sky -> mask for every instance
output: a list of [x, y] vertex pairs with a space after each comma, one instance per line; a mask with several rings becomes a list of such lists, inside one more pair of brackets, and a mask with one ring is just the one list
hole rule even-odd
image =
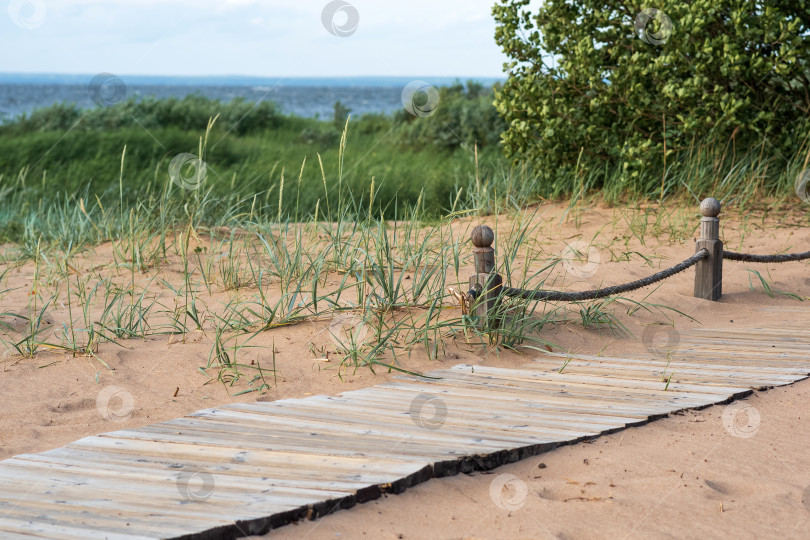
[[502, 77], [505, 58], [494, 41], [495, 25], [490, 11], [494, 0], [21, 0], [1, 0], [9, 6], [7, 12], [0, 11], [0, 73], [113, 73], [117, 75], [242, 75], [269, 77], [420, 76]]

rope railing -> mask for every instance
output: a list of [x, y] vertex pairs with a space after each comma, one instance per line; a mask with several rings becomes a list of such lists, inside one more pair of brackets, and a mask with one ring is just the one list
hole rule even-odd
[[530, 300], [573, 302], [603, 298], [636, 290], [664, 280], [693, 266], [710, 255], [707, 249], [702, 249], [693, 256], [674, 266], [645, 278], [623, 284], [589, 291], [577, 292], [565, 292], [546, 290], [528, 290], [516, 288], [502, 287], [502, 295]]
[[801, 253], [789, 254], [765, 255], [757, 255], [723, 251], [723, 259], [742, 262], [763, 263], [779, 263], [799, 261], [810, 259], [810, 251]]
[[473, 314], [479, 315], [482, 326], [490, 314], [496, 316], [498, 302], [502, 296], [538, 301], [578, 302], [603, 298], [639, 289], [664, 280], [692, 267], [696, 268], [694, 297], [716, 301], [722, 296], [722, 263], [724, 259], [734, 261], [760, 263], [780, 263], [810, 259], [810, 252], [790, 254], [756, 255], [724, 251], [722, 242], [719, 238], [719, 216], [721, 209], [720, 201], [708, 197], [700, 205], [701, 214], [700, 236], [696, 241], [696, 254], [682, 262], [650, 276], [624, 284], [587, 291], [569, 292], [537, 289], [531, 290], [503, 286], [503, 278], [495, 272], [495, 251], [492, 247], [495, 238], [494, 231], [485, 225], [480, 225], [474, 228], [471, 235], [476, 273], [470, 277], [470, 289], [462, 305], [468, 305]]

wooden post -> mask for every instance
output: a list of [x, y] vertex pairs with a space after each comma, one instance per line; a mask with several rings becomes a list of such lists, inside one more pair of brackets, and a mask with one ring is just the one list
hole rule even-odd
[[474, 246], [473, 253], [475, 268], [475, 273], [470, 278], [470, 288], [478, 291], [478, 297], [471, 305], [471, 314], [479, 316], [481, 327], [495, 325], [494, 317], [502, 285], [502, 277], [495, 272], [495, 251], [492, 247], [494, 240], [494, 231], [486, 225], [479, 225], [472, 230], [471, 239]]
[[718, 216], [721, 210], [721, 203], [713, 198], [707, 198], [700, 204], [700, 209], [703, 216], [700, 227], [700, 236], [696, 242], [696, 253], [705, 247], [709, 252], [709, 257], [700, 261], [696, 265], [696, 271], [694, 293], [694, 297], [716, 301], [722, 296], [722, 278], [723, 244], [719, 238], [719, 221]]

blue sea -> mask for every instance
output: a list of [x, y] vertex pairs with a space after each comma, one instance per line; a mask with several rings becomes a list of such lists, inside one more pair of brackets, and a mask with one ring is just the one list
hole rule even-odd
[[[182, 98], [187, 95], [196, 94], [226, 102], [240, 97], [251, 102], [267, 100], [277, 103], [283, 112], [300, 116], [332, 118], [335, 102], [339, 101], [351, 109], [353, 115], [372, 113], [390, 113], [402, 108], [401, 94], [406, 85], [415, 80], [424, 81], [436, 87], [473, 80], [489, 86], [501, 80], [492, 78], [416, 77], [285, 78], [231, 77], [174, 77], [120, 76], [114, 81], [117, 91], [128, 97]], [[92, 99], [93, 81], [98, 75], [0, 74], [0, 123], [36, 109], [59, 103], [73, 103], [84, 109], [98, 106]]]

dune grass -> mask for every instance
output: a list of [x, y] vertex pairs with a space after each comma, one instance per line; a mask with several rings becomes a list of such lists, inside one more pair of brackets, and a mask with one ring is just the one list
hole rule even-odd
[[[793, 177], [806, 167], [810, 154], [803, 149], [790, 159], [764, 158], [760, 148], [733, 157], [720, 147], [696, 146], [659, 179], [652, 193], [621, 186], [606, 176], [562, 178], [554, 186], [539, 185], [527, 167], [506, 163], [495, 151], [461, 145], [452, 151], [431, 149], [404, 150], [359, 121], [357, 128], [347, 119], [336, 141], [328, 129], [323, 149], [306, 141], [298, 123], [276, 131], [232, 137], [223, 132], [214, 117], [197, 137], [170, 127], [149, 131], [128, 126], [108, 134], [93, 130], [83, 132], [71, 149], [35, 162], [31, 153], [67, 135], [58, 131], [28, 131], [0, 140], [0, 149], [27, 149], [9, 153], [0, 182], [0, 232], [8, 243], [2, 251], [1, 296], [10, 269], [27, 265], [34, 269], [24, 311], [0, 313], [0, 340], [7, 353], [28, 359], [47, 352], [89, 357], [108, 370], [102, 349], [158, 335], [180, 342], [199, 334], [212, 343], [202, 373], [242, 393], [265, 391], [275, 374], [275, 347], [269, 363], [246, 359], [258, 335], [309, 320], [329, 325], [332, 350], [311, 349], [314, 356], [333, 354], [340, 375], [360, 369], [404, 370], [399, 359], [417, 349], [433, 359], [442, 357], [451, 339], [494, 350], [544, 347], [549, 344], [538, 333], [547, 324], [570, 323], [572, 311], [578, 324], [615, 333], [629, 333], [613, 314], [615, 298], [566, 307], [512, 299], [502, 302], [502, 324], [490, 327], [459, 311], [456, 296], [468, 288], [462, 269], [470, 264], [469, 245], [458, 224], [470, 216], [483, 216], [498, 232], [498, 269], [510, 287], [565, 288], [559, 255], [544, 248], [535, 204], [548, 198], [568, 197], [564, 219], [578, 225], [586, 208], [596, 200], [618, 202], [611, 226], [624, 225], [629, 233], [597, 246], [614, 261], [635, 261], [656, 268], [661, 262], [630, 245], [655, 236], [684, 243], [699, 223], [683, 201], [714, 195], [742, 212], [754, 206], [775, 209], [792, 204]], [[190, 152], [206, 161], [208, 173], [188, 190], [166, 174], [172, 153], [159, 148], [174, 137], [173, 150]], [[631, 309], [678, 315], [669, 308], [644, 301], [630, 301]], [[92, 265], [94, 247], [109, 244], [112, 263]], [[47, 314], [58, 311], [65, 322], [54, 332], [44, 324]], [[109, 170], [110, 151], [115, 148], [117, 171]]]

